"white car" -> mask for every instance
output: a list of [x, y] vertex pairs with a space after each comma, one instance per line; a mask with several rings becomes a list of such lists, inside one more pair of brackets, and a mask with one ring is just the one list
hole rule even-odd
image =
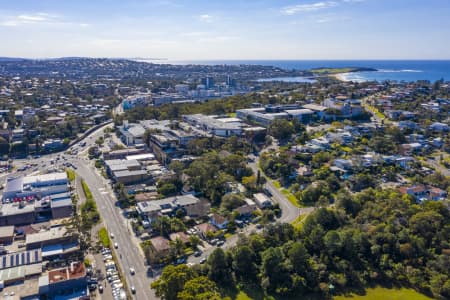
[[114, 243], [114, 248], [117, 249], [118, 249], [118, 243]]
[[135, 275], [135, 269], [132, 267], [130, 267], [130, 273], [131, 275]]
[[114, 239], [114, 234], [112, 233], [110, 233], [110, 238], [113, 239]]

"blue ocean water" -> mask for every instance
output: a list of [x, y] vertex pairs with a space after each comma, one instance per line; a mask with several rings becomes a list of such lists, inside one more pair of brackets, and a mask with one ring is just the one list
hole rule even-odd
[[307, 70], [308, 69], [324, 67], [336, 68], [349, 67], [367, 67], [376, 69], [379, 71], [371, 72], [361, 72], [344, 74], [340, 77], [345, 80], [362, 81], [374, 80], [381, 81], [389, 80], [402, 81], [431, 80], [432, 82], [441, 79], [450, 80], [450, 60], [229, 60], [181, 61], [160, 60], [151, 62], [157, 63], [184, 64], [223, 65], [221, 64], [236, 65], [243, 64], [262, 65], [266, 65], [278, 67], [285, 69]]

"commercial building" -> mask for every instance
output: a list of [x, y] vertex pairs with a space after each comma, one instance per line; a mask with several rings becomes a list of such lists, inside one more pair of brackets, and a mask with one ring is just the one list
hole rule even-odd
[[221, 137], [238, 136], [242, 135], [243, 131], [243, 124], [238, 120], [232, 120], [232, 122], [228, 122], [225, 118], [220, 118], [212, 116], [208, 116], [201, 114], [195, 114], [193, 115], [184, 115], [183, 118], [184, 121], [210, 134]]
[[137, 203], [137, 212], [143, 217], [151, 221], [155, 220], [158, 216], [165, 215], [171, 215], [175, 214], [178, 209], [183, 209], [186, 213], [187, 216], [194, 217], [198, 217], [205, 216], [209, 211], [210, 207], [208, 203], [203, 202], [195, 196], [189, 194], [187, 195], [171, 197], [159, 200], [150, 201], [142, 202]]
[[72, 262], [69, 267], [58, 269], [52, 270], [43, 275], [39, 279], [39, 295], [44, 296], [44, 295], [50, 298], [54, 297], [58, 295], [72, 295], [78, 291], [82, 291], [86, 292], [87, 283], [86, 272], [86, 268], [82, 262]]

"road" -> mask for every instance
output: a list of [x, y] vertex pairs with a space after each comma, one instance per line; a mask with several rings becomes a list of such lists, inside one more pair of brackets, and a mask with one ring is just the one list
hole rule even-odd
[[[77, 168], [77, 174], [84, 178], [90, 189], [97, 204], [103, 222], [109, 233], [115, 234], [112, 242], [118, 244], [118, 249], [115, 250], [119, 259], [119, 264], [124, 274], [129, 287], [134, 286], [136, 289], [135, 299], [157, 299], [153, 292], [150, 288], [151, 278], [147, 277], [147, 268], [144, 264], [144, 257], [138, 245], [134, 240], [134, 235], [131, 230], [128, 221], [123, 216], [120, 208], [116, 206], [116, 199], [107, 180], [102, 177], [91, 163], [83, 159], [77, 159], [72, 162]], [[135, 275], [131, 275], [130, 268], [135, 268]]]
[[[32, 159], [24, 159], [14, 160], [15, 165], [18, 167], [25, 165], [35, 164], [36, 166], [24, 171], [7, 174], [16, 176], [42, 172], [44, 173], [53, 168], [63, 167], [61, 163], [70, 162], [75, 166], [77, 174], [85, 180], [89, 187], [96, 201], [102, 220], [109, 232], [113, 232], [115, 237], [113, 241], [118, 243], [119, 247], [117, 250], [118, 257], [123, 256], [119, 260], [119, 264], [125, 276], [128, 287], [135, 286], [136, 290], [135, 299], [158, 299], [150, 288], [150, 284], [153, 278], [147, 277], [147, 268], [144, 264], [144, 257], [136, 238], [131, 232], [130, 226], [119, 208], [115, 206], [115, 197], [108, 182], [95, 168], [92, 162], [84, 156], [89, 148], [94, 145], [99, 136], [103, 136], [103, 132], [106, 127], [112, 126], [112, 124], [108, 124], [91, 133], [80, 142], [73, 145], [64, 153], [56, 153], [47, 155]], [[0, 176], [0, 184], [4, 183], [7, 176]], [[136, 273], [133, 277], [130, 273], [130, 267], [134, 268]], [[67, 154], [76, 149], [77, 155]], [[84, 141], [86, 144], [81, 146]], [[54, 161], [53, 165], [50, 161]]]

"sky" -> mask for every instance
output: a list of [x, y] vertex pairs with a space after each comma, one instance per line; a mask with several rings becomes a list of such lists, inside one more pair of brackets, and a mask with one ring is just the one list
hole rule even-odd
[[39, 58], [76, 56], [95, 57], [127, 57], [162, 58], [171, 60], [284, 59], [450, 59], [450, 0], [137, 0], [78, 0], [74, 1], [58, 0], [0, 0], [0, 56]]

